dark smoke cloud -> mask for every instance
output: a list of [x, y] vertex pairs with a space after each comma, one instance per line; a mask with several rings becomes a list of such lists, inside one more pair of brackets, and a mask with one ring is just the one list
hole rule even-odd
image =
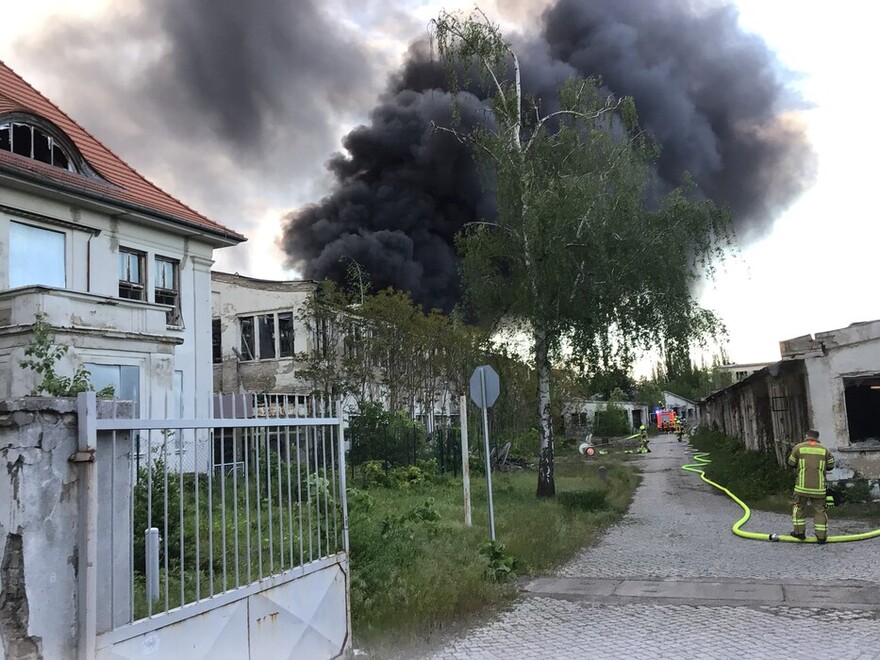
[[[685, 171], [693, 176], [700, 193], [733, 209], [735, 228], [742, 241], [766, 233], [777, 214], [789, 205], [810, 183], [815, 159], [802, 129], [786, 111], [795, 109], [787, 76], [763, 41], [738, 29], [735, 9], [725, 6], [702, 7], [672, 0], [560, 0], [543, 13], [543, 31], [540, 37], [518, 37], [515, 43], [522, 65], [525, 91], [551, 103], [557, 84], [574, 73], [601, 76], [606, 86], [618, 95], [634, 95], [642, 122], [662, 147], [657, 176], [667, 188], [679, 184]], [[450, 105], [443, 71], [424, 46], [414, 45], [402, 70], [391, 77], [389, 90], [371, 115], [369, 124], [355, 129], [342, 143], [348, 153], [333, 158], [328, 166], [336, 181], [332, 193], [318, 203], [290, 214], [285, 225], [282, 245], [292, 265], [304, 268], [308, 277], [342, 279], [346, 261], [354, 259], [367, 269], [378, 286], [392, 285], [412, 292], [418, 303], [449, 309], [459, 294], [453, 236], [466, 223], [492, 214], [492, 191], [480, 188], [479, 177], [463, 144], [429, 131], [432, 119], [442, 126]], [[469, 98], [473, 118], [480, 118], [478, 99]]]
[[622, 0], [583, 3], [577, 0], [561, 0], [544, 14], [545, 37], [554, 58], [568, 63], [584, 75], [599, 74], [607, 85], [618, 94], [635, 97], [642, 124], [650, 130], [662, 147], [658, 172], [664, 180], [674, 185], [687, 170], [707, 197], [731, 207], [740, 237], [748, 238], [767, 230], [777, 214], [802, 192], [810, 180], [815, 162], [802, 128], [784, 114], [785, 104], [792, 102], [787, 77], [761, 38], [743, 33], [737, 23], [737, 10], [731, 6], [711, 7], [696, 11], [687, 3], [676, 0]]

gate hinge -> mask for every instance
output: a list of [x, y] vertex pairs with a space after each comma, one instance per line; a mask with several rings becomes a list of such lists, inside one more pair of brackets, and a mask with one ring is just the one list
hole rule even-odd
[[88, 448], [87, 450], [77, 451], [70, 456], [68, 460], [73, 463], [90, 463], [95, 462], [95, 448]]

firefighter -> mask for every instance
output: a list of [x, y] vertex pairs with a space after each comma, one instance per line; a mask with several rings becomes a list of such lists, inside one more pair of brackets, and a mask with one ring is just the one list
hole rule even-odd
[[639, 428], [639, 438], [640, 442], [639, 451], [641, 453], [650, 453], [651, 451], [648, 445], [648, 438], [647, 429], [643, 423]]
[[683, 425], [680, 418], [676, 418], [674, 429], [678, 442], [682, 441], [684, 430]]
[[819, 443], [819, 432], [811, 429], [806, 432], [804, 441], [796, 445], [788, 458], [789, 467], [797, 467], [798, 473], [792, 500], [793, 508], [792, 513], [793, 529], [792, 536], [802, 540], [806, 539], [806, 506], [812, 505], [816, 538], [818, 543], [823, 544], [827, 539], [826, 488], [825, 472], [834, 468], [834, 458], [828, 449]]

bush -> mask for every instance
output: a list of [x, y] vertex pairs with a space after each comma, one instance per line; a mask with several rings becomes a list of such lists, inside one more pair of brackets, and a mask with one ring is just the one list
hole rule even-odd
[[532, 461], [536, 460], [539, 454], [540, 444], [540, 440], [539, 433], [537, 428], [531, 428], [515, 437], [511, 442], [510, 457], [516, 458], [520, 458]]
[[496, 540], [485, 543], [480, 549], [479, 553], [487, 558], [487, 565], [486, 574], [488, 579], [493, 582], [503, 582], [515, 579], [516, 575], [514, 571], [516, 567], [516, 560], [513, 556], [506, 554], [504, 544]]
[[403, 412], [392, 413], [384, 410], [379, 404], [367, 404], [361, 406], [357, 415], [351, 418], [347, 436], [351, 443], [350, 461], [352, 465], [358, 465], [370, 461], [381, 461], [390, 466], [414, 464], [426, 451], [426, 435], [424, 426], [419, 422], [412, 420]]
[[764, 451], [754, 451], [746, 449], [742, 442], [717, 431], [702, 427], [690, 439], [691, 444], [701, 451], [709, 452], [711, 462], [705, 470], [707, 477], [727, 488], [744, 500], [756, 500], [771, 496], [791, 492], [794, 480], [794, 472], [778, 465], [775, 454]]
[[565, 508], [570, 510], [587, 511], [603, 511], [610, 508], [606, 493], [602, 491], [594, 490], [586, 490], [584, 491], [578, 491], [562, 492], [557, 495], [558, 502]]
[[625, 410], [614, 402], [610, 402], [606, 405], [604, 410], [597, 410], [592, 430], [594, 435], [602, 437], [609, 437], [627, 435], [630, 431], [630, 427]]

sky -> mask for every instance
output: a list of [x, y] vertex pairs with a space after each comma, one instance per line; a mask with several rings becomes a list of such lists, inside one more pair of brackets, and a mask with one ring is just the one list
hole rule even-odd
[[[286, 269], [277, 242], [285, 213], [323, 197], [331, 183], [324, 164], [340, 147], [341, 138], [366, 118], [386, 84], [388, 73], [398, 68], [410, 41], [425, 34], [427, 23], [440, 9], [470, 8], [473, 0], [326, 0], [312, 19], [332, 23], [333, 40], [317, 41], [304, 22], [290, 44], [263, 25], [270, 37], [247, 35], [256, 54], [275, 49], [285, 58], [317, 58], [325, 70], [303, 70], [303, 83], [277, 95], [279, 80], [270, 69], [237, 70], [231, 61], [228, 77], [206, 80], [197, 62], [186, 60], [173, 40], [177, 26], [200, 20], [199, 10], [234, 3], [206, 0], [154, 0], [167, 6], [165, 13], [145, 11], [142, 3], [104, 0], [32, 0], [4, 8], [7, 38], [0, 42], [0, 58], [152, 181], [203, 213], [248, 235], [247, 244], [216, 252], [217, 268], [263, 278], [292, 278], [300, 274]], [[704, 289], [701, 302], [718, 313], [729, 330], [728, 356], [739, 363], [776, 360], [780, 340], [880, 318], [880, 296], [876, 292], [880, 223], [873, 203], [875, 154], [880, 153], [880, 138], [867, 117], [880, 103], [875, 66], [880, 60], [880, 43], [873, 30], [880, 17], [880, 5], [868, 0], [844, 0], [833, 4], [811, 0], [736, 0], [741, 27], [763, 38], [785, 67], [799, 74], [792, 85], [805, 99], [798, 112], [819, 159], [814, 185], [780, 216], [766, 236], [741, 248]], [[537, 14], [538, 0], [493, 0], [480, 6], [512, 27]], [[252, 109], [235, 97], [234, 79], [252, 75], [265, 91], [266, 103]], [[229, 107], [205, 106], [185, 82], [198, 81], [229, 97]], [[257, 112], [271, 129], [256, 136], [247, 125], [248, 112]], [[170, 64], [184, 67], [183, 83], [172, 84], [161, 68]], [[210, 146], [220, 132], [238, 148], [218, 154]], [[156, 109], [193, 108], [200, 123]], [[269, 0], [279, 12], [292, 11], [282, 5], [290, 0]], [[150, 98], [136, 94], [149, 79]]]

